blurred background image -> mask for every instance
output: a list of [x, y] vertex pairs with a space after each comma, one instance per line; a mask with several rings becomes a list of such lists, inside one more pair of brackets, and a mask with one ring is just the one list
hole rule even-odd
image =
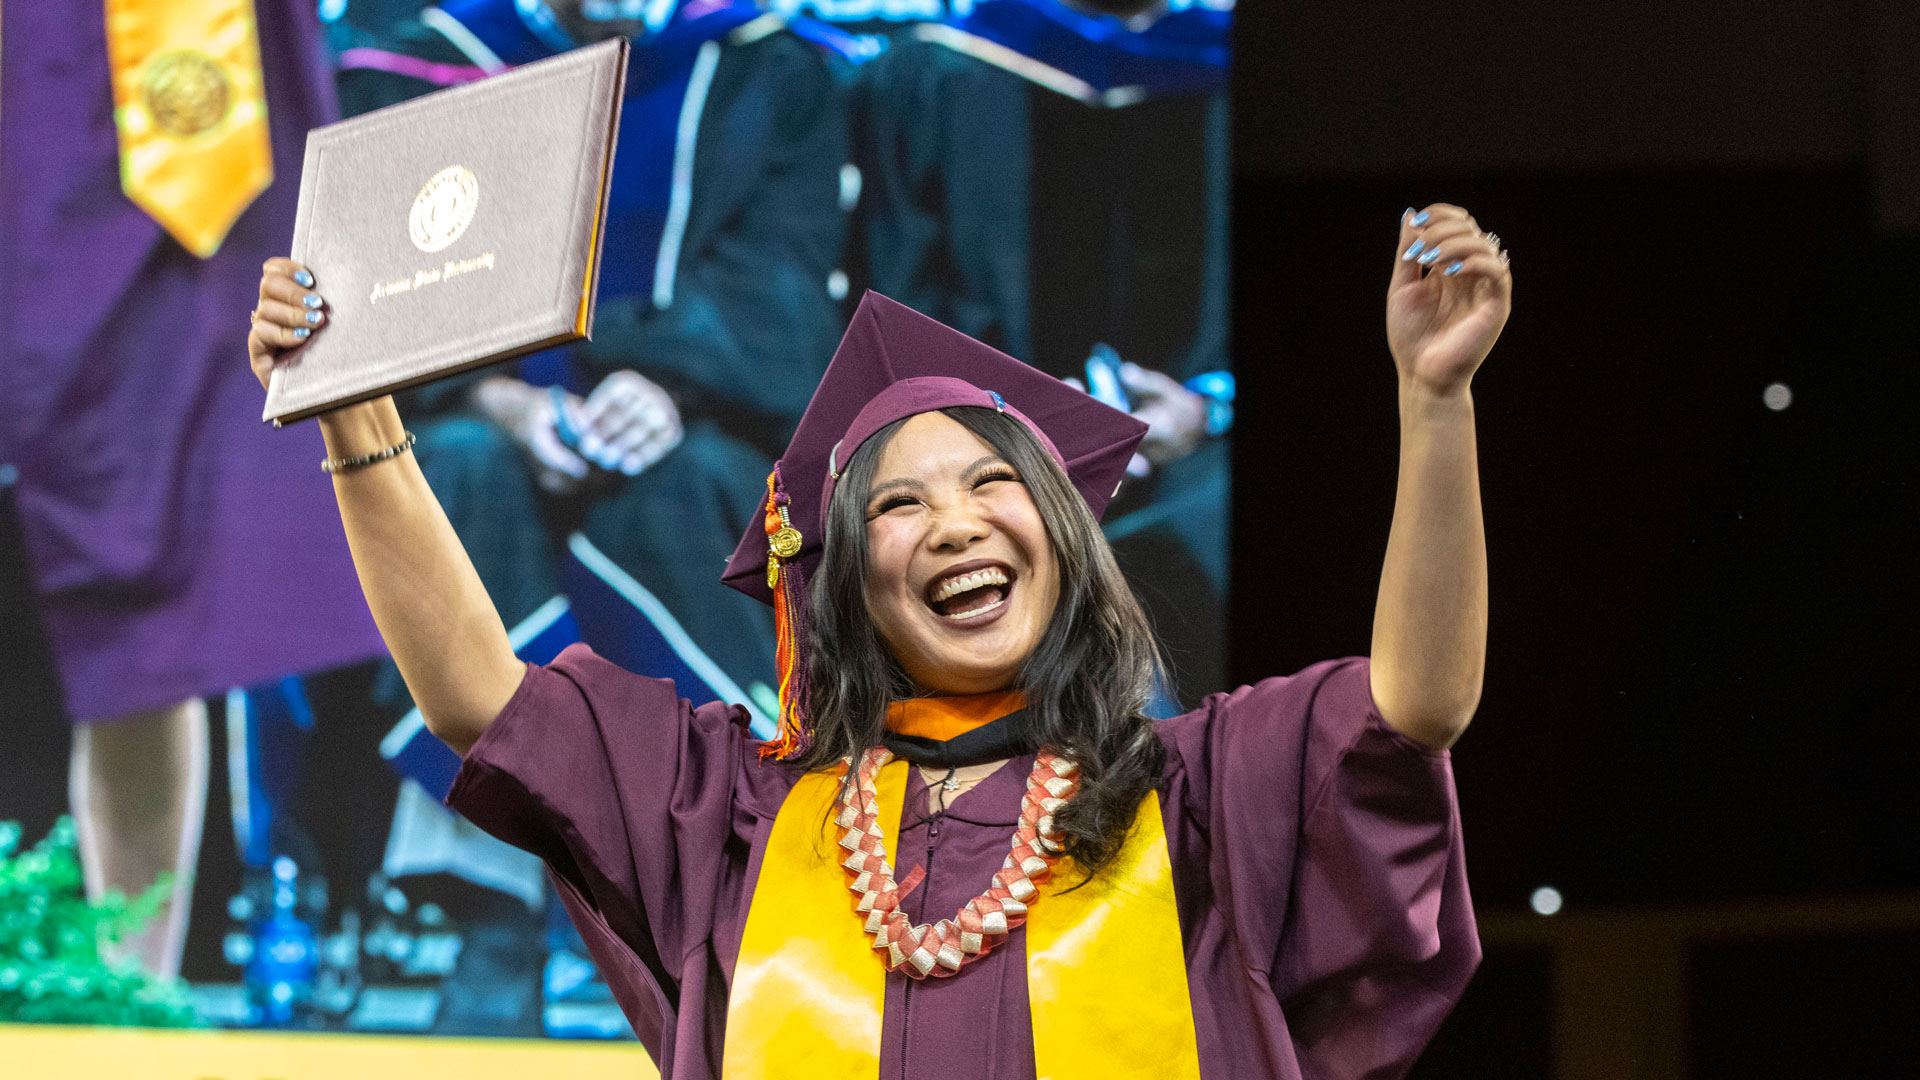
[[[544, 662], [575, 640], [634, 670], [672, 677], [688, 698], [740, 703], [764, 733], [775, 709], [771, 614], [716, 582], [863, 289], [880, 290], [1076, 384], [1151, 426], [1106, 528], [1175, 661], [1159, 707], [1171, 713], [1226, 685], [1228, 445], [1236, 391], [1228, 356], [1230, 5], [993, 0], [970, 4], [539, 0], [217, 0], [203, 33], [172, 4], [122, 3], [6, 21], [6, 115], [56, 99], [93, 140], [61, 156], [46, 150], [55, 124], [8, 131], [7, 176], [25, 181], [11, 206], [46, 223], [11, 231], [5, 547], [8, 646], [22, 661], [0, 689], [11, 723], [0, 781], [0, 817], [20, 821], [22, 850], [71, 808], [77, 828], [54, 833], [40, 855], [70, 862], [91, 894], [140, 894], [162, 870], [172, 875], [144, 929], [127, 943], [154, 976], [185, 975], [175, 1019], [233, 1028], [608, 1039], [632, 1037], [533, 857], [492, 840], [440, 805], [459, 762], [429, 735], [367, 624], [308, 428], [262, 430], [234, 334], [260, 261], [285, 249], [304, 129], [502, 72], [616, 35], [632, 41], [593, 340], [415, 390], [400, 402], [421, 464], [525, 659]], [[83, 667], [63, 614], [75, 591], [57, 572], [79, 508], [146, 544], [156, 561], [266, 504], [295, 506], [268, 550], [321, 550], [311, 581], [359, 637], [314, 619], [309, 597], [269, 595], [251, 546], [216, 551], [173, 576], [102, 573], [84, 589], [100, 623], [170, 617], [173, 639], [203, 657], [240, 634], [202, 623], [292, 625], [331, 654], [257, 646], [257, 663], [195, 666], [154, 690], [136, 674], [172, 662], [131, 647]], [[248, 191], [226, 170], [208, 182], [230, 205], [230, 232], [194, 251], [131, 186], [137, 127], [113, 87], [155, 118], [176, 98], [206, 113], [199, 139], [228, 138], [250, 77], [271, 152]], [[85, 251], [109, 227], [140, 237], [92, 335], [52, 317], [56, 287], [24, 287], [54, 252]], [[19, 1019], [125, 1021], [100, 985], [59, 984], [52, 1007], [45, 979]], [[178, 378], [178, 342], [154, 330], [183, 320], [206, 344], [177, 416], [153, 416], [149, 384]], [[211, 56], [186, 90], [155, 97], [163, 60]], [[131, 416], [197, 455], [159, 476], [146, 459], [153, 438]], [[270, 441], [280, 474], [236, 476], [234, 459]], [[157, 529], [120, 507], [132, 494], [179, 509]], [[251, 19], [259, 53], [205, 51]], [[141, 708], [95, 706], [87, 679], [106, 681]], [[207, 432], [205, 394], [216, 384], [232, 403]], [[147, 297], [160, 273], [178, 282], [169, 303]], [[57, 381], [71, 392], [49, 401], [34, 383]], [[75, 454], [76, 415], [96, 424]], [[196, 604], [185, 579], [222, 600]], [[231, 503], [192, 499], [209, 486]]]

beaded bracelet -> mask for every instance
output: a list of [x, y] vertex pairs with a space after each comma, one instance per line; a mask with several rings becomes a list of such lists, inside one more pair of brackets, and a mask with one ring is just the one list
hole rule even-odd
[[376, 452], [362, 456], [334, 458], [323, 461], [320, 466], [326, 473], [340, 473], [355, 470], [397, 456], [410, 450], [416, 442], [416, 435], [409, 430], [402, 442]]

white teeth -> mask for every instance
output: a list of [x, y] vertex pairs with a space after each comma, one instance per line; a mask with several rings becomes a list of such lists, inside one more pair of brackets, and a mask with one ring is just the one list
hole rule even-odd
[[936, 603], [949, 599], [964, 592], [990, 585], [1007, 585], [1009, 580], [1005, 572], [996, 567], [990, 567], [982, 570], [952, 578], [942, 583], [932, 596], [932, 601]]
[[944, 618], [957, 621], [970, 619], [979, 617], [995, 610], [1004, 605], [1006, 601], [1004, 597], [988, 605], [961, 613], [941, 616]]

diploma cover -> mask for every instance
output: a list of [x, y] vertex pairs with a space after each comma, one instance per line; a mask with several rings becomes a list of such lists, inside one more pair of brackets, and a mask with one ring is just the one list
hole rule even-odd
[[308, 343], [285, 353], [271, 375], [263, 418], [278, 425], [590, 335], [606, 206], [629, 46], [618, 38], [314, 130], [308, 134], [291, 255], [316, 275], [316, 291], [327, 299], [327, 323]]

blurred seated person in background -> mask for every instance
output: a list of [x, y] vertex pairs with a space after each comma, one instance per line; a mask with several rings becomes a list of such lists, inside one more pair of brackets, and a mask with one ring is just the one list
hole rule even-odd
[[1106, 525], [1108, 537], [1171, 655], [1183, 697], [1224, 688], [1223, 596], [1226, 572], [1227, 447], [1219, 438], [1231, 422], [1227, 315], [1229, 13], [1200, 7], [1171, 11], [1165, 0], [977, 0], [965, 14], [901, 31], [884, 54], [862, 68], [856, 107], [856, 159], [863, 173], [864, 254], [871, 287], [1134, 413], [1151, 427]]
[[732, 550], [726, 539], [747, 525], [772, 460], [791, 432], [835, 345], [840, 316], [828, 283], [836, 274], [845, 229], [840, 190], [847, 137], [830, 31], [805, 39], [788, 22], [745, 1], [707, 0], [641, 4], [452, 0], [414, 11], [374, 8], [333, 25], [343, 107], [357, 113], [622, 34], [633, 40], [607, 219], [593, 341], [418, 391], [404, 401], [423, 469], [509, 626], [558, 593], [558, 538], [576, 529], [662, 601], [718, 666], [743, 686], [771, 683], [774, 637], [765, 608], [742, 597], [692, 592]]

